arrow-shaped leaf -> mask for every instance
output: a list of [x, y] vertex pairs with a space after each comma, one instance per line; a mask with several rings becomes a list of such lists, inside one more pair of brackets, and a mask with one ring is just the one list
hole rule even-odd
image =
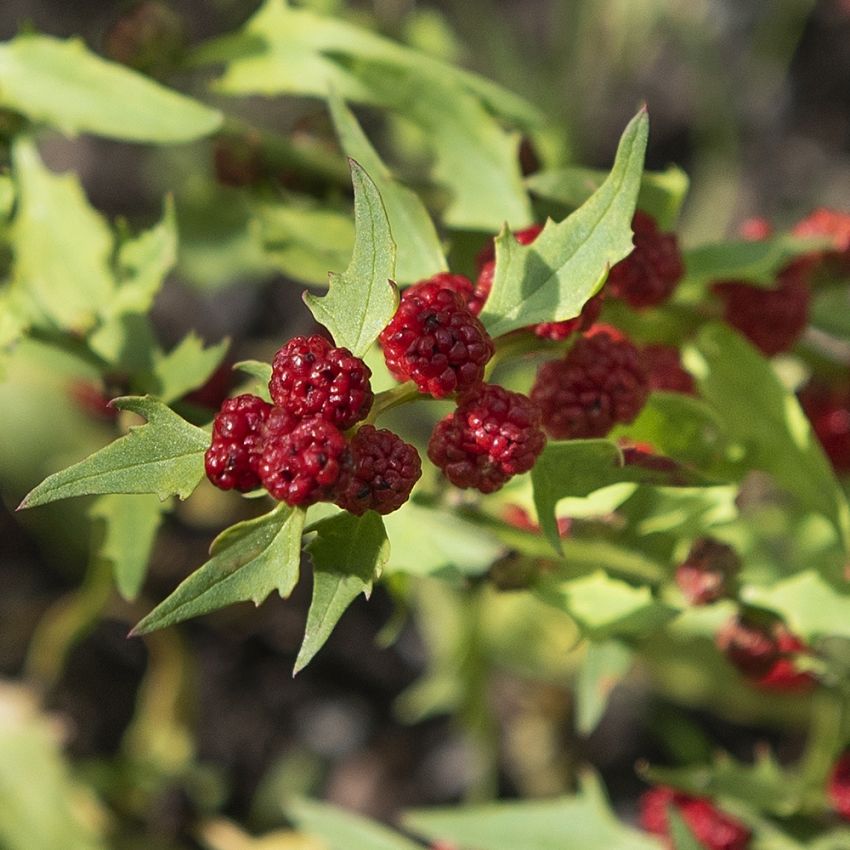
[[133, 411], [147, 420], [145, 425], [132, 427], [127, 434], [80, 462], [48, 477], [25, 497], [19, 508], [28, 508], [75, 496], [117, 493], [154, 493], [162, 500], [174, 494], [185, 500], [194, 490], [204, 473], [204, 452], [211, 441], [207, 432], [185, 421], [159, 400], [146, 396], [116, 398], [112, 403], [117, 409]]
[[316, 319], [330, 331], [336, 343], [349, 349], [357, 356], [363, 356], [392, 317], [398, 305], [398, 292], [392, 281], [395, 268], [396, 247], [392, 237], [388, 218], [378, 189], [360, 165], [355, 160], [350, 160], [355, 199], [355, 244], [352, 259], [344, 274], [330, 274], [330, 291], [321, 297], [306, 293], [304, 299]]
[[273, 590], [277, 590], [281, 597], [288, 597], [298, 580], [300, 564], [301, 540], [305, 514], [303, 510], [290, 508], [281, 503], [268, 514], [235, 525], [227, 529], [214, 540], [210, 548], [211, 558], [179, 585], [175, 591], [137, 624], [131, 635], [144, 634], [238, 602], [253, 601], [255, 605], [261, 604]]

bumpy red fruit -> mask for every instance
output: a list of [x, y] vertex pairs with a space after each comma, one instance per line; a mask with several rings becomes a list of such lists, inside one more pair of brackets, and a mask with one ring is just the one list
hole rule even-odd
[[216, 486], [223, 490], [235, 489], [245, 493], [260, 486], [257, 464], [264, 440], [263, 434], [264, 426], [272, 407], [261, 398], [248, 394], [244, 394], [225, 401], [214, 420], [211, 444], [205, 454], [205, 468], [208, 478]]
[[464, 396], [455, 411], [437, 424], [428, 446], [428, 456], [456, 487], [475, 488], [485, 493], [496, 491], [511, 477], [531, 469], [545, 444], [545, 436], [541, 428], [541, 412], [526, 396], [492, 385], [483, 385]]
[[544, 429], [556, 439], [604, 437], [616, 423], [631, 423], [645, 404], [649, 389], [646, 374], [637, 348], [619, 332], [605, 326], [599, 326], [578, 340], [563, 359], [544, 363], [539, 370], [530, 397], [542, 409]]
[[406, 289], [396, 314], [379, 337], [389, 369], [398, 380], [413, 380], [421, 391], [438, 398], [465, 391], [482, 381], [485, 366], [494, 353], [493, 343], [484, 327], [472, 314], [458, 292], [434, 281], [427, 281]]
[[371, 371], [360, 358], [354, 356], [348, 349], [335, 347], [323, 337], [315, 335], [308, 337], [295, 337], [283, 346], [275, 355], [269, 389], [274, 402], [298, 418], [319, 416], [343, 431], [367, 416], [374, 400], [370, 383]]
[[744, 824], [715, 807], [709, 798], [692, 796], [665, 786], [659, 786], [645, 793], [640, 799], [640, 823], [643, 829], [667, 839], [668, 845], [672, 848], [668, 818], [669, 809], [674, 807], [701, 845], [709, 850], [746, 850], [750, 845], [751, 834]]
[[740, 568], [740, 560], [732, 547], [712, 538], [700, 538], [693, 543], [685, 560], [676, 569], [676, 582], [688, 602], [693, 605], [705, 605], [716, 601], [729, 595], [735, 578]]
[[692, 395], [696, 394], [696, 386], [693, 376], [683, 368], [679, 351], [676, 347], [660, 344], [651, 344], [644, 347], [641, 352], [642, 360], [646, 371], [650, 389], [655, 390], [680, 393]]
[[843, 754], [838, 760], [830, 773], [827, 791], [829, 800], [834, 810], [845, 820], [850, 820], [850, 751]]
[[741, 617], [734, 617], [718, 633], [716, 639], [718, 647], [737, 670], [759, 688], [785, 692], [799, 692], [811, 689], [817, 683], [809, 673], [796, 671], [793, 656], [806, 653], [809, 649], [779, 621], [772, 623], [757, 623]]
[[678, 284], [684, 272], [684, 266], [675, 234], [660, 231], [653, 217], [641, 211], [636, 211], [632, 222], [634, 251], [610, 270], [607, 283], [610, 293], [636, 309], [657, 306], [668, 299]]
[[727, 281], [714, 284], [713, 290], [724, 303], [724, 317], [727, 323], [738, 330], [766, 355], [771, 356], [792, 348], [807, 325], [810, 295], [807, 277], [807, 264], [794, 263], [778, 274], [776, 286], [772, 288], [764, 288], [738, 281]]
[[574, 333], [588, 330], [599, 318], [602, 310], [604, 299], [604, 293], [600, 292], [586, 302], [579, 316], [572, 319], [556, 322], [539, 323], [533, 327], [534, 332], [538, 337], [555, 341], [564, 340]]
[[315, 416], [303, 420], [290, 431], [281, 430], [268, 436], [258, 464], [258, 472], [263, 484], [273, 498], [293, 506], [307, 506], [319, 501], [331, 500], [343, 467], [348, 463], [348, 446], [344, 436], [338, 428], [323, 418]]
[[358, 516], [372, 509], [380, 514], [388, 514], [402, 506], [409, 498], [412, 488], [421, 475], [421, 460], [415, 447], [405, 442], [393, 432], [367, 425], [358, 429], [350, 444], [350, 462], [344, 469], [337, 487], [335, 501], [338, 506]]
[[802, 407], [807, 416], [818, 439], [836, 471], [841, 474], [850, 474], [850, 385], [832, 387], [812, 381], [801, 392], [799, 398]]

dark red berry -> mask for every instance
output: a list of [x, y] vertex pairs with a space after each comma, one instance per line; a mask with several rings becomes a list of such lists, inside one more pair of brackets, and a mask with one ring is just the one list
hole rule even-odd
[[660, 786], [643, 793], [640, 802], [640, 823], [642, 828], [648, 832], [664, 837], [669, 847], [673, 849], [667, 813], [671, 807], [676, 809], [695, 837], [706, 850], [748, 850], [751, 834], [747, 827], [736, 819], [716, 808], [709, 798], [692, 796], [665, 786]]
[[696, 386], [693, 376], [683, 368], [679, 351], [676, 347], [660, 344], [651, 344], [643, 347], [641, 351], [642, 361], [646, 370], [650, 390], [674, 392], [692, 395], [696, 394]]
[[615, 424], [632, 422], [644, 405], [649, 392], [646, 374], [637, 348], [622, 334], [606, 326], [598, 326], [577, 340], [564, 359], [547, 362], [540, 367], [530, 397], [542, 410], [544, 427], [553, 438], [565, 439], [606, 436]]
[[795, 655], [806, 653], [808, 649], [798, 638], [790, 633], [780, 621], [769, 623], [756, 622], [742, 617], [734, 617], [718, 633], [716, 638], [717, 646], [735, 668], [759, 688], [787, 692], [797, 692], [808, 690], [817, 683], [809, 673], [796, 671], [793, 659]]
[[545, 445], [545, 436], [541, 428], [540, 410], [525, 396], [494, 385], [482, 385], [463, 397], [455, 411], [437, 424], [428, 446], [428, 456], [456, 487], [475, 488], [485, 493], [497, 491], [511, 476], [529, 471]]
[[434, 281], [426, 281], [404, 290], [397, 313], [379, 337], [389, 369], [398, 380], [413, 380], [421, 391], [438, 398], [465, 391], [482, 381], [486, 364], [494, 353], [493, 343], [484, 327], [467, 307], [463, 297], [455, 290]]
[[343, 471], [337, 488], [335, 501], [338, 506], [358, 516], [371, 509], [380, 514], [387, 514], [400, 508], [409, 498], [412, 488], [421, 475], [421, 463], [419, 455], [415, 447], [405, 442], [393, 432], [367, 425], [358, 429], [350, 444], [350, 462]]
[[684, 272], [684, 266], [675, 234], [659, 231], [654, 217], [637, 210], [632, 221], [634, 249], [627, 257], [612, 267], [606, 284], [612, 295], [621, 299], [635, 309], [657, 306], [668, 299], [678, 284]]
[[813, 380], [801, 392], [799, 398], [801, 406], [809, 419], [816, 435], [835, 470], [840, 474], [850, 473], [850, 384], [831, 387]]
[[319, 501], [331, 500], [343, 467], [348, 461], [348, 445], [341, 431], [327, 420], [315, 416], [303, 420], [290, 431], [281, 431], [269, 434], [258, 464], [258, 472], [263, 484], [273, 498], [293, 506], [307, 506]]
[[845, 752], [836, 762], [830, 774], [827, 789], [828, 798], [834, 810], [845, 820], [850, 820], [850, 752]]
[[319, 416], [343, 431], [367, 416], [373, 401], [373, 395], [370, 384], [371, 371], [361, 359], [353, 355], [348, 349], [335, 347], [323, 337], [316, 335], [309, 337], [295, 337], [282, 347], [275, 355], [269, 389], [274, 402], [299, 418]]
[[450, 289], [459, 293], [466, 303], [473, 297], [474, 289], [474, 284], [469, 278], [463, 275], [447, 272], [443, 272], [434, 275], [430, 278], [419, 283], [435, 283], [440, 285], [445, 288]]
[[729, 595], [735, 578], [740, 568], [740, 560], [733, 548], [713, 538], [700, 538], [693, 543], [685, 560], [676, 569], [676, 582], [688, 602], [693, 605], [705, 605], [716, 601]]
[[273, 406], [256, 396], [245, 394], [225, 401], [214, 419], [211, 444], [205, 455], [205, 467], [208, 478], [216, 486], [223, 490], [235, 489], [245, 493], [260, 486], [257, 466], [264, 439], [264, 427]]
[[534, 332], [538, 337], [555, 341], [560, 341], [566, 339], [574, 333], [588, 330], [598, 319], [602, 310], [604, 299], [604, 292], [599, 292], [585, 303], [579, 316], [572, 319], [556, 322], [539, 323], [533, 327]]
[[714, 284], [713, 290], [724, 303], [724, 317], [727, 323], [738, 330], [766, 355], [771, 356], [792, 348], [807, 325], [810, 296], [805, 265], [793, 264], [779, 273], [775, 288], [763, 288], [739, 281], [727, 281]]

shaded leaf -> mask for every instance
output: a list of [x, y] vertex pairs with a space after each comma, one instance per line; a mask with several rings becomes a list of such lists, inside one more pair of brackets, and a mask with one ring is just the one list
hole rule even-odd
[[373, 580], [379, 576], [389, 557], [390, 546], [381, 516], [368, 510], [361, 518], [345, 512], [322, 520], [310, 528], [317, 533], [307, 548], [313, 562], [313, 592], [303, 642], [295, 663], [294, 674], [306, 666], [324, 644], [342, 615], [359, 594], [370, 596]]
[[639, 189], [649, 125], [646, 111], [641, 111], [628, 125], [621, 138], [614, 165], [607, 179], [588, 201], [560, 223], [547, 222], [543, 231], [531, 245], [521, 246], [510, 233], [504, 232], [496, 239], [496, 270], [492, 290], [482, 312], [482, 320], [493, 337], [536, 323], [565, 320], [577, 316], [585, 303], [604, 282], [609, 267], [625, 257], [633, 249], [631, 223]]
[[148, 421], [145, 425], [132, 427], [128, 433], [82, 461], [50, 476], [27, 495], [18, 509], [29, 508], [74, 496], [116, 493], [137, 494], [146, 493], [155, 494], [162, 500], [174, 494], [185, 500], [194, 490], [204, 473], [204, 453], [210, 442], [209, 434], [184, 420], [159, 400], [149, 397], [125, 397], [113, 400], [113, 406], [136, 413]]
[[22, 113], [35, 122], [49, 124], [68, 134], [87, 132], [112, 138], [142, 142], [172, 143], [189, 141], [211, 134], [222, 122], [221, 113], [169, 89], [121, 65], [107, 61], [92, 53], [78, 40], [63, 41], [43, 35], [25, 34], [0, 45], [0, 105]]
[[231, 526], [215, 539], [210, 548], [211, 558], [180, 584], [175, 591], [137, 624], [130, 634], [141, 635], [242, 601], [253, 601], [258, 607], [274, 589], [284, 598], [289, 596], [298, 580], [301, 554], [301, 537], [305, 515], [303, 509], [292, 509], [282, 503], [266, 515]]
[[699, 842], [696, 838], [688, 825], [675, 807], [669, 805], [667, 813], [670, 835], [673, 840], [674, 850], [704, 850], [704, 845]]
[[155, 353], [153, 370], [146, 383], [150, 382], [150, 391], [164, 402], [168, 403], [180, 398], [188, 392], [203, 385], [220, 364], [230, 346], [230, 341], [226, 339], [215, 345], [204, 348], [203, 340], [192, 331], [168, 354]]
[[576, 728], [582, 735], [588, 735], [594, 730], [602, 718], [608, 703], [609, 697], [615, 686], [627, 675], [633, 664], [634, 652], [625, 644], [617, 640], [609, 640], [602, 642], [589, 642], [576, 682]]
[[304, 300], [316, 319], [328, 329], [337, 345], [348, 348], [357, 356], [363, 356], [392, 317], [398, 305], [398, 292], [391, 280], [394, 274], [396, 250], [380, 195], [375, 185], [359, 164], [350, 160], [355, 196], [355, 220], [356, 240], [350, 264], [344, 274], [331, 274], [329, 292], [321, 297], [305, 292]]

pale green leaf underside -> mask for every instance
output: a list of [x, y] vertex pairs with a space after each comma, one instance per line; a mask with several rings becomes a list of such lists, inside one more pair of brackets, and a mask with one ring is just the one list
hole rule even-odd
[[152, 392], [164, 402], [169, 403], [204, 384], [219, 365], [228, 350], [230, 343], [228, 338], [219, 343], [205, 348], [203, 340], [191, 331], [170, 353], [155, 355], [152, 376]]
[[302, 509], [288, 507], [281, 503], [268, 514], [230, 527], [215, 540], [210, 549], [211, 558], [178, 586], [175, 591], [139, 622], [132, 634], [144, 634], [239, 602], [250, 601], [259, 606], [274, 589], [284, 598], [289, 596], [298, 580], [301, 554], [301, 538], [305, 515]]
[[28, 508], [75, 496], [116, 493], [137, 494], [146, 493], [155, 494], [162, 500], [174, 494], [185, 500], [194, 490], [204, 473], [204, 453], [211, 440], [207, 432], [187, 422], [156, 398], [146, 396], [116, 398], [112, 404], [119, 409], [132, 411], [146, 419], [148, 423], [130, 428], [129, 433], [78, 463], [48, 477], [25, 497], [20, 507]]
[[492, 290], [482, 313], [482, 320], [493, 337], [536, 323], [565, 320], [577, 316], [583, 305], [603, 283], [609, 267], [625, 257], [633, 249], [631, 223], [638, 195], [648, 134], [648, 116], [642, 110], [626, 128], [621, 139], [613, 167], [607, 179], [588, 201], [560, 223], [547, 222], [543, 231], [530, 246], [520, 245], [510, 233], [504, 232], [496, 239], [496, 271]]
[[669, 824], [670, 835], [673, 840], [676, 850], [704, 850], [704, 845], [697, 840], [690, 828], [684, 820], [678, 810], [673, 806], [669, 806], [667, 812]]
[[222, 123], [221, 113], [157, 83], [123, 66], [107, 61], [88, 51], [83, 43], [75, 40], [63, 41], [43, 35], [20, 35], [12, 41], [0, 45], [0, 105], [20, 112], [35, 122], [48, 124], [68, 134], [85, 132], [123, 140], [160, 143], [186, 142], [212, 134]]
[[304, 299], [316, 319], [328, 329], [337, 345], [348, 348], [357, 356], [363, 356], [392, 317], [398, 304], [398, 292], [392, 281], [395, 269], [396, 248], [381, 197], [374, 183], [356, 161], [350, 160], [355, 197], [355, 244], [351, 261], [345, 273], [332, 275], [328, 293], [321, 297], [306, 292]]
[[394, 242], [405, 247], [397, 256], [396, 279], [402, 283], [413, 283], [448, 268], [435, 227], [425, 207], [417, 194], [396, 181], [365, 134], [354, 116], [337, 93], [332, 93], [329, 100], [333, 121], [344, 152], [362, 166], [376, 185], [384, 204]]
[[344, 612], [359, 594], [370, 595], [373, 580], [379, 576], [389, 557], [390, 548], [382, 518], [371, 510], [360, 517], [344, 512], [321, 521], [313, 529], [317, 535], [307, 548], [313, 563], [313, 593], [306, 626], [304, 639], [295, 664], [295, 674], [304, 668], [323, 645]]

